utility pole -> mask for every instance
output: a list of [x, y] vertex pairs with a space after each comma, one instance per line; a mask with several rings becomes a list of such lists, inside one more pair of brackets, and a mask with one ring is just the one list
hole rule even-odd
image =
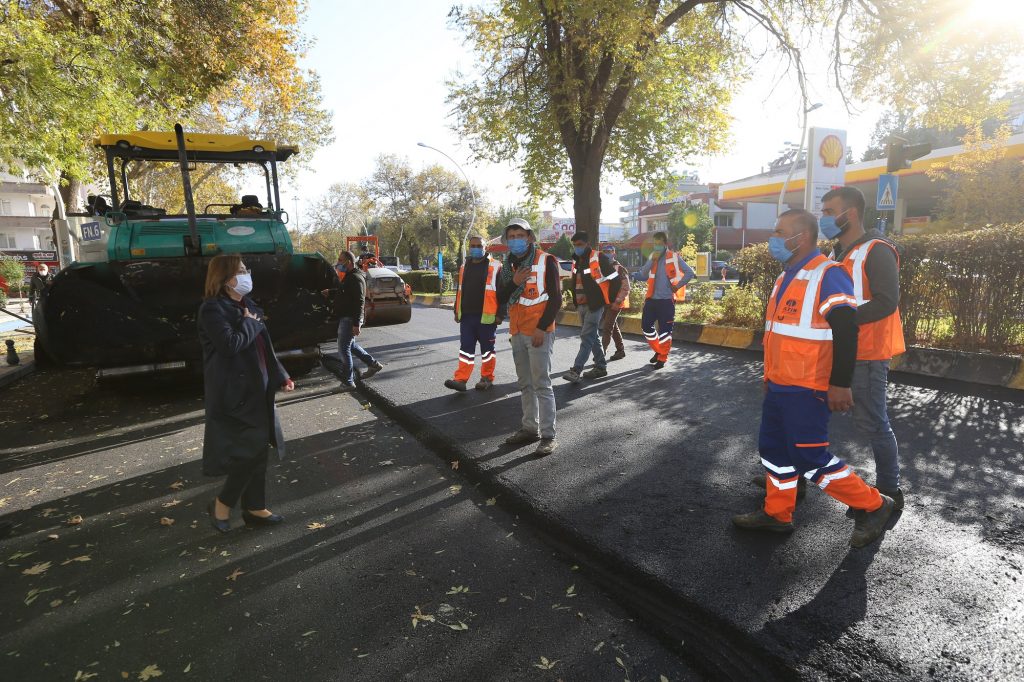
[[296, 195], [293, 199], [295, 210], [295, 230], [299, 232], [299, 215], [298, 202], [298, 198]]

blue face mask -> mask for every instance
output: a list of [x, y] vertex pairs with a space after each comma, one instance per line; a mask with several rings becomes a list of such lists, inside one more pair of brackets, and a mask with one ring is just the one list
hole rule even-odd
[[484, 249], [481, 247], [471, 247], [469, 250], [469, 254], [471, 258], [478, 259], [484, 257]]
[[[837, 220], [838, 216], [832, 216], [824, 215], [819, 218], [819, 231], [824, 238], [831, 240], [838, 236], [847, 225], [839, 226]], [[844, 211], [840, 216], [847, 212]]]
[[340, 264], [336, 264], [335, 269], [339, 272], [343, 272], [341, 273], [347, 272], [348, 268], [346, 265], [342, 264], [338, 263]]
[[511, 253], [516, 256], [521, 256], [525, 254], [528, 248], [528, 241], [524, 238], [511, 238], [507, 240], [507, 245]]
[[786, 247], [786, 243], [791, 239], [800, 235], [793, 235], [791, 238], [786, 238], [775, 236], [770, 237], [768, 241], [768, 246], [770, 254], [776, 259], [786, 264], [794, 255], [793, 251]]
[[665, 252], [667, 246], [663, 245], [656, 244], [652, 246], [652, 254], [659, 255]]
[[588, 247], [582, 246], [574, 246], [574, 252], [576, 256], [581, 257], [586, 253]]

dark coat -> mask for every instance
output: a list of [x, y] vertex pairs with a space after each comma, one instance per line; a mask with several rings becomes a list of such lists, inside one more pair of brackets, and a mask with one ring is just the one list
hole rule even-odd
[[[220, 296], [203, 302], [199, 310], [199, 335], [203, 352], [205, 408], [206, 413], [203, 452], [203, 474], [211, 476], [226, 476], [231, 458], [249, 459], [259, 457], [269, 445], [274, 445], [282, 458], [285, 450], [283, 434], [275, 411], [274, 396], [289, 377], [274, 352], [270, 337], [263, 322], [244, 317], [241, 307], [227, 296]], [[259, 335], [264, 341], [268, 378], [265, 386], [260, 366], [256, 340]], [[264, 312], [247, 297], [244, 302], [249, 311], [262, 319]]]
[[355, 326], [361, 327], [364, 322], [364, 313], [367, 284], [367, 278], [365, 273], [358, 269], [346, 273], [345, 277], [332, 288], [332, 301], [334, 316], [338, 318], [350, 318]]

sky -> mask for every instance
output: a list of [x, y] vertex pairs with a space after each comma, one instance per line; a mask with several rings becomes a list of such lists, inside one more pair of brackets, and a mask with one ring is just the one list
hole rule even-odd
[[[525, 197], [515, 165], [471, 163], [467, 145], [452, 129], [445, 82], [456, 70], [471, 70], [475, 60], [459, 34], [449, 27], [447, 15], [453, 0], [390, 0], [382, 2], [311, 0], [304, 31], [314, 42], [303, 63], [321, 76], [324, 106], [333, 112], [336, 141], [318, 151], [296, 181], [282, 186], [282, 204], [287, 211], [297, 208], [300, 229], [305, 207], [336, 182], [357, 182], [372, 173], [377, 157], [387, 153], [406, 157], [415, 168], [436, 164], [458, 170], [438, 152], [416, 146], [418, 141], [434, 146], [451, 156], [492, 204], [520, 203]], [[703, 182], [727, 182], [756, 174], [788, 143], [800, 141], [800, 104], [795, 79], [784, 73], [778, 60], [769, 58], [753, 66], [752, 78], [737, 89], [729, 110], [732, 120], [729, 151], [713, 158], [666, 159], [666, 165], [674, 170], [696, 171]], [[809, 115], [810, 126], [847, 129], [847, 142], [858, 159], [867, 146], [881, 110], [877, 105], [850, 116], [830, 82], [822, 60], [810, 60], [822, 67], [810, 74], [811, 102], [824, 105]], [[605, 178], [602, 189], [602, 222], [619, 222], [619, 197], [637, 189], [616, 178]], [[554, 211], [556, 216], [572, 216], [571, 199], [557, 204], [549, 201], [540, 208]]]

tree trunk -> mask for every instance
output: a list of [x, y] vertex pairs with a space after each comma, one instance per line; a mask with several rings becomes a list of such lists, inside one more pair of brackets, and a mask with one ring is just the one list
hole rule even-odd
[[409, 264], [411, 269], [416, 270], [420, 268], [420, 246], [414, 241], [410, 241], [408, 249], [410, 263]]
[[80, 203], [81, 179], [67, 177], [67, 173], [61, 172], [61, 181], [59, 184], [59, 190], [67, 213], [73, 213], [82, 212], [83, 208]]
[[574, 209], [576, 225], [576, 231], [583, 231], [588, 233], [592, 245], [596, 246], [599, 239], [599, 228], [602, 202], [600, 189], [601, 169], [601, 163], [592, 163], [580, 162], [572, 164]]

